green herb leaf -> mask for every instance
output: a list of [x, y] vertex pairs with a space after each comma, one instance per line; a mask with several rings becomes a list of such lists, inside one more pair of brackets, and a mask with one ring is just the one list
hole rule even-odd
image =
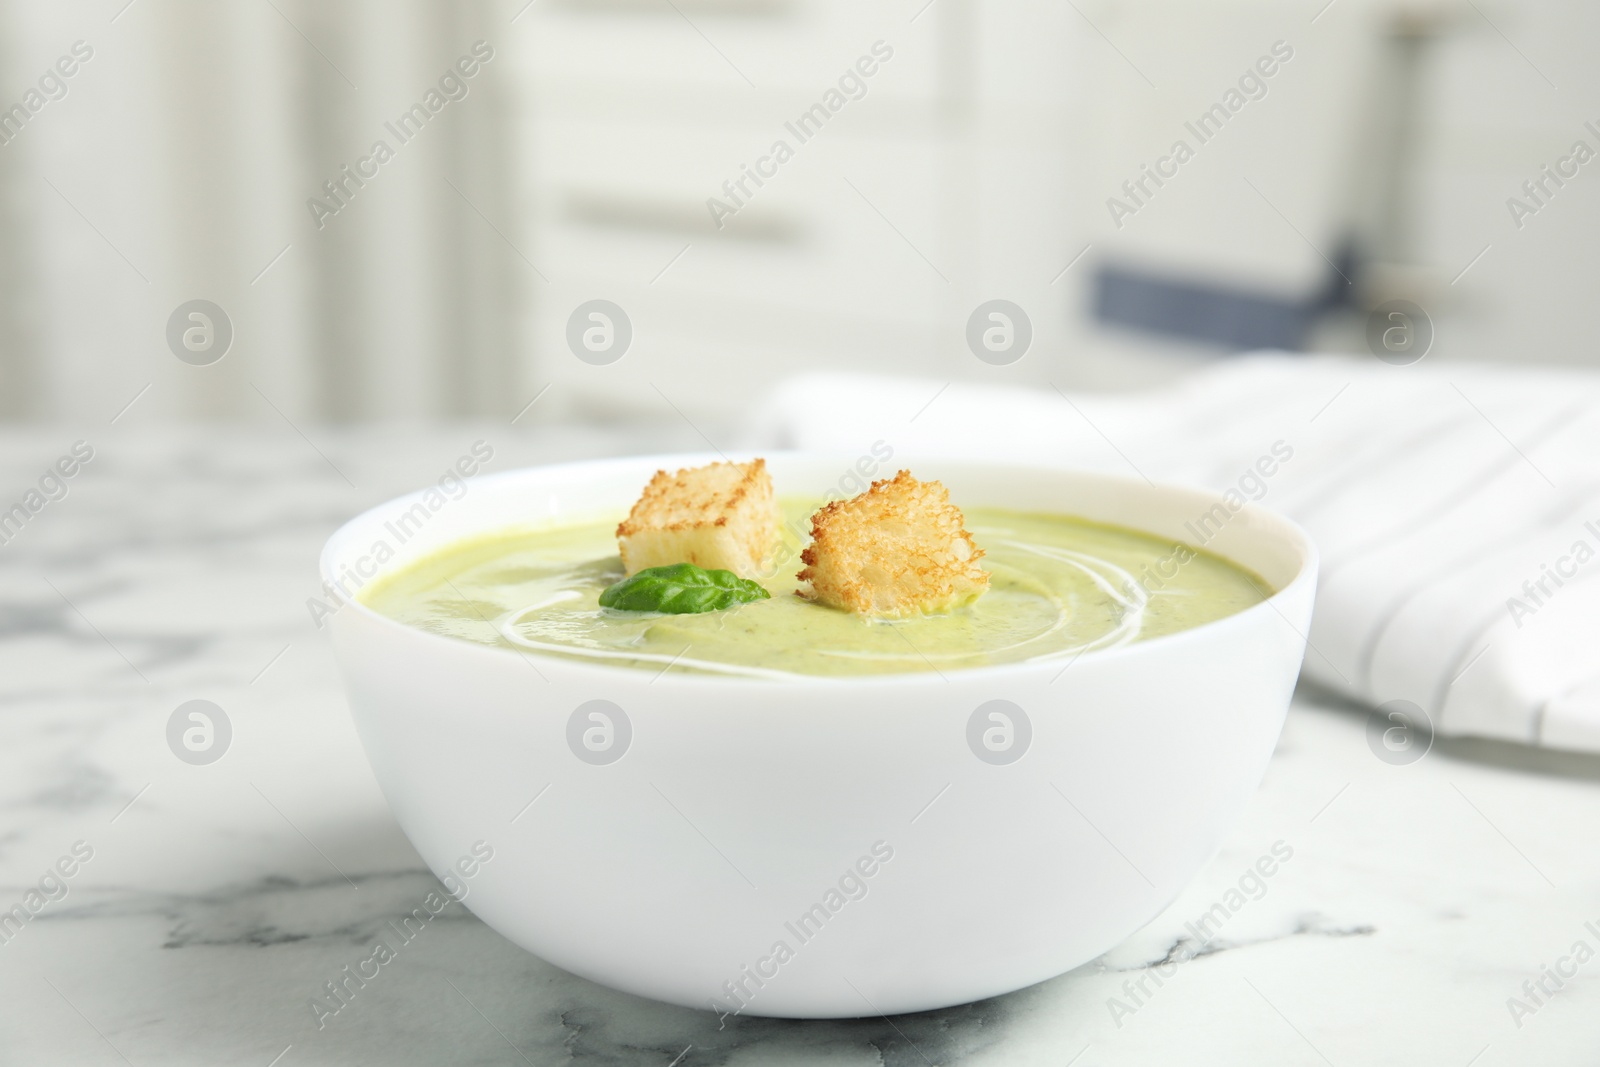
[[599, 597], [600, 606], [625, 611], [650, 611], [674, 614], [688, 614], [722, 610], [738, 604], [769, 598], [769, 592], [756, 581], [740, 578], [728, 570], [705, 570], [688, 562], [644, 569], [604, 590]]

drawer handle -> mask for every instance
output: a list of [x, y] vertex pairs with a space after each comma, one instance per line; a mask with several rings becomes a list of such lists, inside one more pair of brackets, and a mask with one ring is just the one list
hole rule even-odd
[[571, 223], [601, 228], [680, 235], [695, 239], [726, 239], [773, 244], [800, 244], [804, 228], [790, 216], [753, 207], [740, 212], [738, 217], [719, 231], [704, 204], [690, 204], [679, 201], [659, 201], [591, 193], [569, 193], [564, 198], [564, 217]]
[[584, 14], [612, 14], [677, 17], [676, 7], [686, 14], [698, 14], [716, 18], [784, 18], [794, 14], [798, 6], [797, 0], [674, 0], [673, 5], [661, 0], [553, 0], [556, 7]]

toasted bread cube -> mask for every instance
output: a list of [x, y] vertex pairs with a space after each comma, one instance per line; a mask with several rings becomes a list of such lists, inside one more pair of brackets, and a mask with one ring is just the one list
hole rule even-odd
[[617, 532], [620, 553], [628, 576], [647, 568], [687, 562], [705, 569], [723, 569], [745, 578], [755, 577], [771, 558], [779, 542], [779, 513], [771, 479], [762, 458], [743, 464], [721, 462], [671, 473], [658, 470]]
[[892, 479], [875, 481], [866, 493], [822, 507], [812, 517], [812, 542], [800, 556], [807, 566], [796, 576], [810, 588], [801, 587], [799, 596], [867, 616], [902, 617], [947, 611], [975, 599], [988, 589], [989, 575], [976, 564], [984, 555], [964, 528], [962, 511], [950, 503], [945, 487], [939, 481], [919, 482], [903, 469]]

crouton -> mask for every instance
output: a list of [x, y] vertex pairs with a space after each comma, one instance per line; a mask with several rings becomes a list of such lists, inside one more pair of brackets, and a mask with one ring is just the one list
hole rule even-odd
[[726, 569], [741, 577], [755, 577], [768, 562], [779, 543], [779, 513], [771, 479], [762, 458], [746, 464], [716, 463], [671, 474], [658, 470], [617, 531], [620, 552], [627, 576], [647, 568], [687, 562], [705, 569]]
[[950, 503], [945, 487], [939, 481], [919, 482], [903, 469], [894, 478], [875, 481], [866, 493], [824, 506], [812, 516], [812, 542], [800, 555], [806, 566], [796, 575], [803, 584], [798, 594], [821, 603], [869, 616], [902, 617], [947, 611], [975, 599], [988, 589], [989, 575], [976, 564], [984, 555], [964, 528], [963, 513]]

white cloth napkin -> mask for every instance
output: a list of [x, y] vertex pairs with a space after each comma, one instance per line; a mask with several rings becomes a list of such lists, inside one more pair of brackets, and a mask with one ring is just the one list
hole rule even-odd
[[1482, 366], [1392, 366], [1375, 361], [1265, 353], [1229, 359], [1164, 389], [1130, 394], [1103, 394], [838, 374], [804, 376], [783, 381], [760, 407], [751, 431], [764, 445], [869, 452], [881, 440], [898, 454], [955, 455], [1115, 472], [1236, 492], [1300, 521], [1320, 545], [1322, 572], [1305, 671], [1314, 680], [1373, 706], [1404, 699], [1424, 709], [1436, 733], [1493, 737], [1546, 746], [1600, 751], [1600, 571], [1600, 377], [1586, 372]]

